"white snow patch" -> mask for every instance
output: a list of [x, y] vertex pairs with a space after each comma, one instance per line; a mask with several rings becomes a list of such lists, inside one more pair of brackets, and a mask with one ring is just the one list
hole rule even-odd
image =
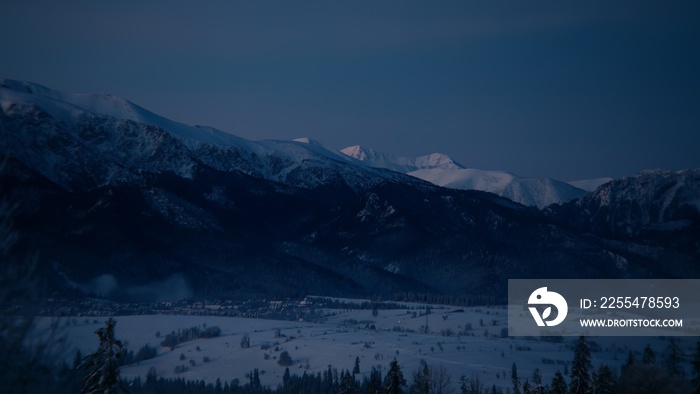
[[434, 168], [414, 171], [409, 173], [409, 175], [422, 179], [437, 185], [449, 188], [467, 190], [478, 190], [493, 193], [527, 206], [534, 206], [540, 209], [555, 203], [562, 203], [577, 199], [586, 194], [584, 190], [576, 188], [563, 182], [545, 178], [531, 178], [519, 177], [511, 173], [500, 171], [491, 171], [472, 169], [438, 169]]
[[357, 145], [344, 148], [339, 151], [344, 154], [355, 159], [360, 161], [369, 166], [377, 168], [382, 168], [400, 172], [407, 173], [421, 169], [437, 168], [444, 169], [459, 169], [463, 167], [452, 160], [449, 156], [439, 153], [435, 153], [423, 156], [413, 159], [405, 157], [394, 156]]
[[[456, 391], [460, 375], [477, 375], [489, 388], [493, 385], [505, 391], [510, 385], [511, 365], [516, 362], [520, 376], [531, 376], [535, 368], [539, 368], [544, 382], [550, 382], [554, 374], [574, 358], [570, 347], [577, 338], [566, 338], [562, 344], [529, 339], [509, 337], [499, 338], [507, 324], [507, 311], [505, 307], [460, 307], [431, 305], [432, 313], [424, 316], [425, 305], [410, 303], [405, 309], [389, 310], [381, 309], [375, 318], [370, 310], [325, 309], [326, 320], [322, 323], [310, 323], [225, 317], [185, 316], [117, 316], [116, 337], [127, 343], [128, 349], [135, 352], [147, 343], [158, 348], [158, 355], [153, 359], [121, 368], [121, 375], [126, 378], [144, 377], [154, 367], [159, 376], [208, 382], [239, 380], [241, 384], [247, 383], [246, 374], [257, 368], [263, 385], [275, 387], [281, 383], [285, 368], [278, 365], [276, 360], [282, 351], [288, 351], [295, 362], [290, 372], [297, 375], [322, 373], [331, 365], [339, 370], [352, 370], [356, 356], [360, 359], [360, 379], [368, 374], [373, 366], [380, 367], [384, 376], [390, 363], [395, 357], [407, 377], [418, 368], [421, 359], [436, 367], [443, 366], [450, 375]], [[602, 350], [591, 352], [594, 368], [604, 363], [616, 369], [622, 365], [629, 351], [641, 352], [647, 343], [659, 354], [667, 345], [666, 340], [655, 337], [597, 337], [592, 339]], [[69, 364], [78, 348], [84, 356], [95, 350], [98, 342], [95, 330], [103, 326], [103, 317], [95, 324], [93, 318], [69, 317], [58, 322], [72, 348], [64, 356]], [[195, 340], [180, 344], [172, 351], [159, 345], [166, 333], [204, 324], [222, 328], [222, 335], [216, 338]], [[248, 334], [252, 346], [243, 350], [240, 346], [241, 338]], [[43, 328], [56, 321], [51, 318], [41, 318], [39, 323]], [[187, 365], [187, 373], [175, 374], [175, 366]], [[693, 341], [679, 338], [682, 347], [695, 346]], [[278, 343], [267, 350], [262, 350], [260, 345]], [[279, 329], [285, 338], [275, 338], [275, 332]], [[430, 332], [424, 333], [427, 324]]]
[[394, 264], [389, 264], [384, 267], [384, 270], [395, 274], [400, 272], [400, 267]]

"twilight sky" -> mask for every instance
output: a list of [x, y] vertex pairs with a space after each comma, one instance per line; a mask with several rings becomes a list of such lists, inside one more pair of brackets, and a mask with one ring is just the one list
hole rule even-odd
[[358, 144], [396, 155], [414, 156], [437, 152], [446, 153], [467, 167], [509, 171], [524, 176], [552, 177], [563, 180], [630, 175], [642, 169], [700, 167], [700, 2], [513, 2], [491, 1], [209, 1], [196, 3], [189, 1], [33, 1], [7, 0], [0, 5], [0, 78], [27, 80], [68, 92], [103, 92], [121, 96], [162, 115], [181, 122], [211, 126], [251, 139], [289, 139], [306, 136], [335, 148]]

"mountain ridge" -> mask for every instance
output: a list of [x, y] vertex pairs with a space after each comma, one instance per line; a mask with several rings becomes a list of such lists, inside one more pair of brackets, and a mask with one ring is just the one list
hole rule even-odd
[[[351, 157], [372, 168], [387, 169], [412, 176], [443, 187], [492, 192], [525, 205], [541, 208], [553, 203], [561, 203], [582, 197], [585, 193], [552, 179], [522, 178], [509, 174], [510, 180], [504, 183], [504, 172], [467, 169], [444, 154], [435, 153], [412, 159], [392, 156], [359, 146], [352, 146], [336, 151], [308, 139], [299, 139], [291, 141], [249, 141], [228, 133], [208, 127], [185, 125], [159, 116], [127, 100], [107, 94], [74, 94], [59, 92], [37, 84], [10, 80], [1, 80], [0, 88], [12, 92], [25, 97], [11, 97], [10, 100], [41, 104], [42, 109], [53, 116], [60, 115], [66, 112], [102, 115], [121, 121], [125, 120], [148, 125], [164, 130], [181, 141], [192, 151], [199, 161], [220, 169], [234, 169], [275, 181], [285, 183], [288, 175], [294, 180], [299, 160], [314, 160], [317, 155], [341, 162], [346, 162], [346, 157]], [[245, 159], [249, 163], [255, 158], [264, 158], [279, 152], [284, 144], [287, 149], [287, 157], [278, 157], [271, 163], [258, 162], [255, 166], [245, 165], [238, 167], [223, 164], [224, 160], [214, 161], [210, 157], [233, 156], [240, 160]], [[186, 174], [195, 164], [181, 158], [179, 173]], [[318, 171], [321, 178], [338, 177], [338, 168], [328, 171]], [[372, 180], [350, 180], [356, 187], [361, 183], [376, 184], [385, 174]], [[476, 172], [491, 179], [490, 186], [485, 185], [482, 179], [471, 179]], [[113, 172], [118, 179], [126, 175], [114, 169], [104, 171]], [[296, 143], [303, 143], [310, 149], [297, 149]], [[65, 104], [76, 107], [67, 109]], [[71, 119], [62, 119], [69, 124]], [[7, 96], [3, 102], [8, 103]]]
[[583, 197], [587, 191], [561, 181], [547, 178], [530, 178], [522, 177], [503, 171], [490, 171], [467, 168], [455, 162], [447, 155], [436, 153], [412, 159], [392, 156], [367, 148], [356, 145], [339, 150], [341, 152], [373, 167], [389, 169], [407, 174], [442, 187], [465, 190], [478, 190], [493, 193], [527, 206], [533, 206], [541, 209], [552, 204], [560, 204]]
[[422, 169], [442, 168], [445, 169], [458, 169], [463, 167], [448, 156], [440, 153], [433, 153], [428, 155], [420, 156], [414, 159], [401, 156], [394, 156], [383, 153], [370, 148], [363, 147], [359, 145], [354, 145], [341, 149], [340, 152], [359, 161], [368, 166], [378, 168], [384, 168], [399, 172], [406, 173]]
[[205, 141], [184, 137], [157, 125], [90, 112], [81, 107], [42, 95], [40, 89], [28, 94], [23, 84], [13, 91], [5, 81], [0, 87], [0, 149], [8, 164], [0, 173], [2, 197], [18, 207], [15, 220], [21, 253], [39, 253], [37, 266], [52, 293], [79, 294], [105, 275], [120, 284], [101, 296], [133, 300], [136, 289], [157, 288], [175, 277], [197, 297], [292, 296], [306, 293], [345, 296], [420, 294], [469, 295], [479, 299], [503, 296], [509, 278], [590, 278], [681, 277], [700, 274], [697, 264], [700, 221], [695, 202], [700, 182], [694, 169], [684, 173], [646, 172], [635, 178], [612, 181], [582, 199], [537, 210], [487, 192], [444, 188], [396, 171], [373, 168], [311, 140], [254, 142], [227, 136], [213, 129], [184, 126], [181, 132], [205, 133]]
[[[128, 170], [133, 163], [149, 162], [148, 170], [171, 170], [184, 176], [190, 176], [197, 165], [206, 165], [224, 171], [238, 171], [280, 183], [314, 187], [330, 182], [344, 182], [359, 190], [389, 179], [403, 178], [407, 182], [412, 182], [410, 177], [381, 169], [352, 166], [345, 156], [316, 144], [307, 144], [296, 141], [251, 141], [208, 127], [189, 126], [165, 119], [123, 99], [100, 95], [76, 95], [60, 93], [38, 85], [5, 80], [0, 83], [0, 97], [6, 126], [3, 130], [7, 138], [5, 143], [0, 142], [0, 148], [11, 150], [22, 146], [35, 148], [22, 152], [14, 152], [59, 184], [70, 184], [70, 177], [56, 173], [57, 166], [50, 161], [69, 157], [69, 151], [55, 157], [48, 145], [55, 142], [66, 149], [88, 148], [80, 170], [90, 172], [95, 181], [93, 186], [108, 184], [111, 180], [130, 179], [137, 175]], [[26, 125], [12, 125], [12, 119], [28, 116], [52, 121], [37, 134], [27, 135], [19, 130]], [[73, 103], [87, 97], [99, 97], [101, 113], [93, 113]], [[129, 145], [139, 134], [147, 136], [134, 145]], [[129, 108], [126, 112], [127, 118], [120, 118], [124, 113], [122, 103]], [[57, 132], [65, 141], [56, 141]], [[98, 128], [110, 133], [94, 133]], [[114, 105], [104, 104], [108, 100], [114, 100]], [[116, 108], [116, 114], [106, 111]], [[162, 161], [151, 160], [163, 156]]]

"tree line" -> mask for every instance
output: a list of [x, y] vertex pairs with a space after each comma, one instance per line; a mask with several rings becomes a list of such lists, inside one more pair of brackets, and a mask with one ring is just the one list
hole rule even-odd
[[[581, 336], [576, 343], [570, 373], [557, 371], [550, 384], [544, 384], [539, 369], [535, 370], [530, 378], [521, 379], [518, 374], [517, 366], [513, 362], [511, 376], [512, 394], [657, 394], [678, 394], [687, 393], [700, 394], [700, 341], [697, 342], [691, 366], [692, 376], [690, 380], [686, 376], [682, 351], [673, 337], [669, 338], [669, 344], [664, 354], [663, 360], [658, 360], [652, 348], [648, 344], [644, 349], [642, 359], [637, 361], [633, 352], [629, 351], [625, 364], [620, 368], [619, 375], [616, 369], [604, 364], [594, 368], [591, 361], [591, 351], [587, 337]], [[569, 376], [568, 383], [565, 375]]]
[[[467, 378], [463, 375], [454, 385], [451, 377], [442, 366], [430, 366], [423, 359], [408, 381], [395, 358], [391, 361], [385, 374], [374, 366], [358, 380], [361, 371], [358, 357], [352, 370], [338, 370], [330, 366], [323, 372], [311, 374], [304, 371], [302, 375], [292, 374], [286, 367], [281, 384], [274, 388], [261, 385], [259, 372], [256, 368], [246, 375], [246, 383], [235, 379], [225, 382], [206, 383], [202, 381], [190, 381], [180, 378], [166, 378], [157, 376], [155, 369], [151, 368], [144, 381], [139, 377], [127, 382], [119, 378], [119, 359], [123, 354], [121, 341], [115, 339], [114, 330], [116, 322], [110, 318], [104, 327], [97, 331], [99, 346], [95, 352], [83, 358], [77, 366], [77, 371], [84, 371], [83, 375], [72, 375], [82, 379], [84, 393], [111, 392], [151, 393], [274, 394], [310, 393], [333, 394], [435, 394], [450, 393], [456, 385], [461, 394], [502, 394], [503, 390], [493, 385], [487, 388], [478, 375]], [[627, 394], [700, 393], [700, 341], [698, 341], [692, 364], [692, 379], [686, 378], [682, 351], [677, 342], [671, 337], [662, 362], [658, 362], [655, 352], [647, 344], [640, 361], [630, 352], [618, 375], [615, 369], [603, 364], [596, 368], [592, 366], [590, 345], [586, 337], [581, 336], [575, 344], [570, 372], [557, 371], [550, 383], [544, 383], [539, 369], [535, 369], [531, 377], [523, 379], [518, 375], [517, 365], [513, 362], [511, 370], [511, 387], [505, 392], [515, 394]], [[77, 382], [68, 382], [74, 387]]]

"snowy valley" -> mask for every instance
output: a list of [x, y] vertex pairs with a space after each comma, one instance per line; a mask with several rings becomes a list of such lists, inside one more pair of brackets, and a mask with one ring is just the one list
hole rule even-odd
[[[644, 171], [628, 177], [566, 183], [550, 179], [526, 178], [505, 172], [470, 169], [439, 153], [413, 159], [393, 157], [358, 145], [337, 151], [311, 139], [250, 141], [213, 128], [180, 124], [159, 116], [124, 99], [104, 94], [74, 94], [59, 92], [31, 83], [6, 80], [0, 82], [0, 151], [3, 157], [0, 185], [8, 261], [30, 261], [45, 296], [38, 301], [41, 327], [58, 329], [65, 337], [67, 364], [79, 349], [84, 356], [95, 348], [95, 331], [104, 325], [104, 313], [117, 316], [116, 334], [135, 353], [146, 346], [153, 357], [124, 365], [120, 372], [134, 384], [158, 377], [216, 385], [217, 381], [242, 387], [254, 383], [284, 392], [285, 367], [299, 377], [335, 376], [360, 365], [356, 380], [370, 379], [373, 366], [384, 376], [395, 358], [408, 380], [423, 360], [451, 377], [449, 390], [461, 388], [460, 376], [502, 393], [512, 389], [512, 364], [517, 364], [522, 382], [533, 378], [537, 367], [544, 383], [551, 384], [556, 372], [570, 368], [575, 341], [569, 338], [508, 338], [504, 308], [508, 278], [689, 278], [700, 276], [700, 169]], [[660, 354], [676, 344], [688, 362], [694, 351], [692, 342], [653, 338], [595, 338], [590, 341], [595, 369], [605, 364], [617, 373], [630, 356], [641, 361], [646, 344]], [[197, 333], [216, 326], [217, 335], [163, 346], [168, 334], [194, 327]], [[657, 372], [665, 385], [675, 382], [654, 365], [643, 364], [632, 373]], [[376, 308], [359, 307], [366, 300], [395, 300]], [[308, 294], [321, 294], [338, 302], [310, 300]], [[13, 302], [6, 310], [16, 314], [22, 308]], [[293, 360], [280, 366], [283, 351]], [[155, 311], [149, 305], [168, 305]], [[340, 385], [339, 378], [325, 380]]]
[[[291, 375], [324, 376], [329, 369], [336, 375], [348, 370], [358, 383], [370, 378], [373, 369], [386, 376], [391, 360], [397, 359], [409, 386], [414, 384], [413, 376], [421, 367], [421, 360], [441, 375], [442, 392], [458, 392], [463, 381], [468, 385], [478, 383], [484, 391], [513, 392], [512, 370], [515, 363], [521, 385], [528, 381], [532, 384], [536, 369], [543, 385], [551, 388], [555, 373], [570, 374], [577, 337], [537, 338], [508, 337], [506, 310], [502, 307], [467, 307], [413, 303], [375, 303], [365, 300], [308, 297], [300, 302], [270, 301], [262, 311], [305, 310], [306, 319], [296, 321], [198, 315], [149, 315], [117, 316], [116, 335], [126, 343], [126, 349], [135, 353], [146, 346], [157, 350], [155, 357], [123, 366], [120, 371], [123, 378], [143, 384], [150, 378], [181, 379], [208, 384], [250, 389], [255, 385], [254, 375], [259, 376], [259, 384], [273, 389], [285, 387], [285, 368]], [[660, 366], [671, 344], [669, 338], [589, 337], [593, 368], [609, 367], [618, 380], [630, 356], [642, 364], [644, 347], [651, 347]], [[97, 339], [93, 332], [102, 325], [104, 318], [83, 316], [61, 318], [57, 322], [73, 347], [66, 354], [66, 363], [70, 363], [77, 349], [83, 355], [94, 351]], [[220, 328], [221, 334], [214, 337], [189, 340], [170, 346], [162, 346], [168, 334], [192, 328]], [[687, 360], [694, 350], [694, 340], [680, 338], [675, 341]], [[203, 307], [216, 314], [221, 305], [211, 303]], [[281, 362], [283, 352], [290, 355], [292, 363]], [[335, 386], [340, 385], [339, 377], [335, 375]], [[43, 325], [53, 320], [42, 319]]]

